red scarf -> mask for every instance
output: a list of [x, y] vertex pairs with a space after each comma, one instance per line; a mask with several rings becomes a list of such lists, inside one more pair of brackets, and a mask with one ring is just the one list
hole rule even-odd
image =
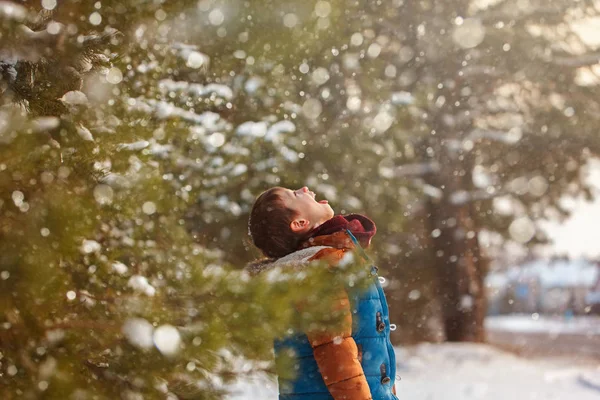
[[374, 222], [367, 217], [359, 214], [351, 214], [345, 216], [339, 215], [335, 216], [329, 220], [315, 228], [309, 233], [309, 239], [319, 236], [330, 235], [334, 233], [348, 229], [358, 240], [362, 247], [366, 248], [370, 245], [371, 239], [376, 234], [376, 227]]

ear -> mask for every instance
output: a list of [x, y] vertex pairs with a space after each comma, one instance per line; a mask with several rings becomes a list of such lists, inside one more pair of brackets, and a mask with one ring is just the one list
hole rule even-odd
[[301, 232], [306, 230], [309, 226], [309, 221], [305, 219], [294, 219], [290, 224], [290, 228], [291, 228], [293, 232]]

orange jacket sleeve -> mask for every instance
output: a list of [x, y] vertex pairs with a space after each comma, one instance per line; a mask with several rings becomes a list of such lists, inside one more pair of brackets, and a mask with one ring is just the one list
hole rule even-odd
[[[305, 332], [313, 348], [313, 352], [321, 374], [328, 389], [335, 400], [372, 400], [368, 384], [361, 365], [358, 359], [358, 351], [357, 346], [352, 336], [352, 316], [349, 299], [345, 290], [340, 290], [334, 301], [334, 309], [331, 311], [341, 313], [342, 321], [335, 329], [317, 330], [310, 332]], [[345, 251], [341, 249], [323, 249], [312, 258], [314, 259], [325, 260], [331, 265], [335, 265], [343, 256]]]

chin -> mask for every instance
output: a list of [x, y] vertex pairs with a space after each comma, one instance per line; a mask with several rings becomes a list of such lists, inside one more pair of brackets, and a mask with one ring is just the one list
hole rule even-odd
[[329, 218], [333, 218], [333, 217], [335, 213], [331, 206], [327, 205], [328, 207], [327, 214]]

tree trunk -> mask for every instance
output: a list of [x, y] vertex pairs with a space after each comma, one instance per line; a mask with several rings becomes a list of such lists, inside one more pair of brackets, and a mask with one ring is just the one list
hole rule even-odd
[[453, 342], [467, 341], [472, 342], [481, 342], [485, 340], [484, 320], [486, 312], [486, 298], [484, 281], [487, 264], [480, 251], [478, 236], [479, 231], [476, 221], [474, 204], [467, 201], [463, 202], [451, 201], [452, 194], [461, 191], [469, 192], [472, 187], [472, 167], [470, 157], [466, 156], [461, 159], [443, 155], [444, 150], [440, 149], [438, 155], [442, 157], [440, 171], [430, 175], [426, 179], [427, 183], [442, 190], [442, 198], [429, 198], [426, 205], [427, 211], [427, 222], [431, 236], [431, 259], [435, 266], [437, 278], [436, 294], [441, 303], [442, 317], [446, 340]]
[[485, 299], [484, 276], [484, 261], [481, 257], [478, 244], [477, 233], [473, 221], [468, 214], [468, 207], [456, 207], [443, 201], [436, 204], [431, 200], [428, 205], [429, 215], [429, 222], [432, 234], [440, 236], [432, 237], [432, 251], [437, 277], [437, 294], [442, 306], [442, 316], [446, 339], [453, 342], [462, 341], [481, 342], [485, 341], [484, 322], [486, 303]]

